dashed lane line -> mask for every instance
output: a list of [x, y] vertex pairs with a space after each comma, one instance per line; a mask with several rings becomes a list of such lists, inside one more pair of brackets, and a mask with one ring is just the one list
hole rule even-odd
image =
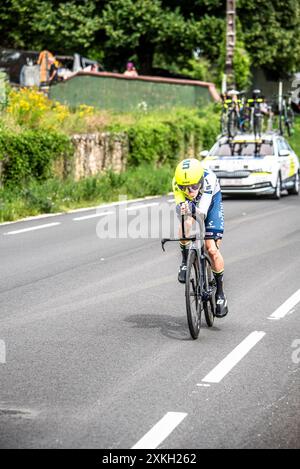
[[12, 235], [19, 234], [31, 231], [37, 230], [44, 229], [56, 226], [62, 224], [59, 222], [53, 222], [55, 223], [51, 223], [40, 225], [35, 226], [23, 229], [11, 231], [9, 232], [3, 233], [3, 235]]
[[218, 383], [231, 371], [233, 367], [239, 363], [246, 354], [265, 336], [265, 332], [259, 331], [255, 331], [250, 334], [231, 352], [210, 372], [202, 379], [202, 382], [211, 383]]
[[111, 211], [107, 211], [109, 212], [95, 213], [90, 215], [86, 215], [81, 217], [76, 217], [71, 220], [75, 221], [83, 221], [89, 219], [100, 217], [113, 214], [116, 212]]
[[278, 308], [268, 317], [268, 319], [273, 320], [277, 320], [281, 319], [287, 315], [287, 314], [291, 313], [293, 308], [299, 303], [300, 299], [300, 289], [299, 289]]
[[125, 209], [128, 211], [135, 210], [148, 207], [152, 206], [156, 206], [160, 204], [158, 202], [154, 202], [156, 203], [143, 204], [132, 206]]
[[151, 430], [142, 437], [131, 449], [154, 449], [158, 447], [170, 434], [182, 421], [187, 415], [187, 413], [177, 412], [168, 412], [157, 424], [153, 426]]

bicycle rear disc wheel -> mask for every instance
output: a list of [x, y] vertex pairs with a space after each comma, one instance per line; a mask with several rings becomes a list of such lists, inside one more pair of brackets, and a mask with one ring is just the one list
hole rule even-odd
[[209, 294], [209, 299], [203, 303], [204, 312], [206, 321], [208, 327], [212, 327], [214, 323], [215, 312], [216, 308], [215, 296], [216, 290], [216, 285], [213, 273], [211, 267], [209, 259], [205, 256], [205, 282], [207, 291]]
[[186, 280], [185, 288], [186, 302], [186, 308], [188, 324], [191, 335], [193, 339], [197, 339], [200, 331], [201, 325], [201, 312], [200, 289], [200, 277], [198, 259], [195, 250], [191, 249], [189, 253], [187, 265]]

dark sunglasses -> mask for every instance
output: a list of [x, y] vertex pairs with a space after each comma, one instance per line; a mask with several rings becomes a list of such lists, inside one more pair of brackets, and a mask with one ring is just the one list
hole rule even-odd
[[189, 190], [193, 190], [194, 191], [199, 189], [201, 185], [201, 182], [199, 182], [199, 183], [191, 185], [178, 185], [179, 189], [183, 191]]

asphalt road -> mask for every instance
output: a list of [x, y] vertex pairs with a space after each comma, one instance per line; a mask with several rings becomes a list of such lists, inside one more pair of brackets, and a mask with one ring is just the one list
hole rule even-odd
[[[213, 328], [202, 327], [198, 341], [191, 340], [187, 326], [183, 286], [177, 283], [179, 251], [175, 243], [168, 244], [166, 253], [162, 252], [158, 238], [99, 239], [96, 228], [104, 217], [84, 218], [97, 213], [93, 210], [0, 225], [0, 447], [5, 448], [159, 448], [163, 449], [240, 448], [300, 448], [300, 322], [300, 197], [290, 196], [277, 201], [262, 199], [225, 199], [225, 232], [222, 250], [226, 264], [225, 284], [230, 312], [226, 318], [216, 320]], [[131, 203], [130, 207], [164, 202], [172, 207], [170, 197]], [[151, 210], [149, 206], [140, 209], [144, 214]], [[127, 211], [135, 224], [134, 212]], [[22, 231], [46, 225], [38, 230]], [[101, 213], [112, 209], [101, 208]]]

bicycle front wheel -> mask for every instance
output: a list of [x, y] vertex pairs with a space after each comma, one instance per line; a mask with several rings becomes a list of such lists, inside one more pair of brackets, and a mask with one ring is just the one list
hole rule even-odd
[[198, 255], [194, 249], [190, 249], [187, 264], [186, 281], [185, 288], [186, 304], [186, 308], [188, 324], [191, 335], [193, 339], [197, 339], [200, 331], [201, 323], [201, 307], [200, 276], [198, 259]]
[[255, 115], [254, 113], [254, 134], [256, 139], [256, 136], [261, 137], [262, 129], [262, 117], [259, 113], [259, 115]]
[[287, 134], [290, 138], [292, 135], [292, 127], [291, 123], [288, 119], [285, 121], [285, 125], [287, 130]]
[[280, 135], [284, 135], [284, 116], [281, 114], [279, 114], [279, 131]]
[[291, 125], [291, 127], [293, 127], [295, 120], [295, 116], [294, 112], [290, 107], [287, 112], [287, 117]]
[[238, 129], [238, 124], [237, 113], [234, 109], [230, 111], [228, 118], [228, 124], [227, 122], [228, 128], [228, 135], [230, 138], [234, 138], [237, 133]]
[[227, 134], [227, 129], [228, 115], [227, 113], [223, 111], [221, 115], [220, 124], [220, 128], [221, 134], [222, 136]]

